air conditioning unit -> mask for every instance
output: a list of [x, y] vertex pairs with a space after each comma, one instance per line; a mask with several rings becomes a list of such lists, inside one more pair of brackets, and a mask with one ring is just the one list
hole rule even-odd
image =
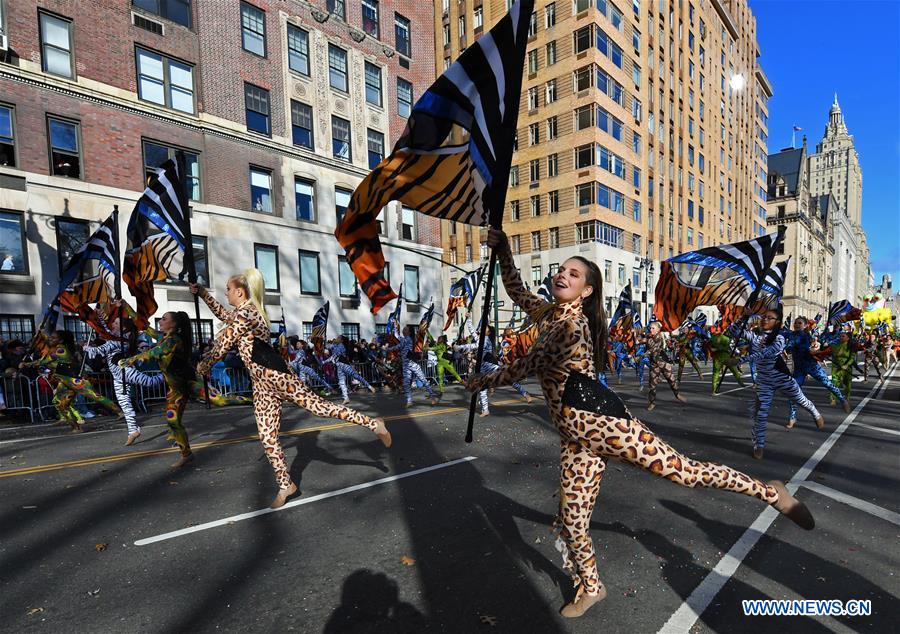
[[0, 51], [7, 51], [8, 49], [8, 39], [7, 35], [0, 33]]

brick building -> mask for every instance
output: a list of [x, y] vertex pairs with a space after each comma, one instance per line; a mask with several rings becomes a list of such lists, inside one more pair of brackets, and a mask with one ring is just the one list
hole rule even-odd
[[[186, 153], [195, 251], [202, 281], [220, 294], [229, 275], [257, 265], [265, 274], [272, 320], [285, 322], [288, 332], [307, 333], [313, 314], [326, 298], [332, 300], [330, 333], [368, 338], [387, 320], [386, 312], [373, 319], [332, 233], [353, 189], [389, 150], [402, 131], [414, 99], [433, 81], [432, 5], [403, 0], [325, 1], [310, 3], [297, 0], [196, 2], [189, 0], [120, 0], [103, 4], [68, 0], [0, 0], [0, 139], [0, 337], [28, 336], [57, 289], [60, 265], [118, 204], [121, 236], [148, 171], [181, 149]], [[404, 280], [412, 314], [431, 297], [441, 303], [440, 265], [405, 248], [440, 256], [439, 222], [391, 203], [381, 214], [388, 273], [395, 288]], [[165, 310], [193, 310], [190, 296], [182, 283], [158, 285], [159, 317]], [[203, 332], [212, 333], [212, 317], [203, 306]]]
[[[630, 283], [642, 318], [650, 313], [659, 261], [685, 251], [750, 238], [766, 232], [767, 102], [773, 91], [756, 60], [759, 55], [754, 18], [745, 0], [537, 0], [526, 52], [517, 141], [503, 222], [524, 279], [534, 285], [571, 255], [581, 255], [598, 263], [604, 275], [604, 295], [611, 311], [621, 290]], [[468, 45], [505, 15], [509, 0], [443, 1], [435, 15], [436, 71], [440, 72]], [[471, 269], [488, 254], [482, 246], [483, 232], [445, 222], [442, 243], [448, 261]], [[444, 276], [452, 280], [458, 273], [446, 271]], [[511, 314], [501, 311], [501, 322]]]

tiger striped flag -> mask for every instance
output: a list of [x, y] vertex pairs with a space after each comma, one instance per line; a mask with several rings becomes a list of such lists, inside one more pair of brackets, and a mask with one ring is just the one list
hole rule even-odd
[[836, 326], [845, 322], [859, 319], [861, 312], [858, 308], [853, 307], [848, 300], [844, 299], [836, 302], [832, 302], [829, 307], [827, 321], [830, 326]]
[[354, 191], [342, 221], [334, 234], [346, 252], [347, 259], [362, 288], [372, 303], [372, 313], [376, 313], [396, 295], [383, 275], [385, 266], [376, 217], [389, 201], [396, 201], [430, 216], [475, 225], [500, 227], [508, 182], [518, 114], [526, 45], [534, 0], [518, 0], [512, 4], [508, 14], [464, 51], [459, 57], [431, 86], [415, 104], [405, 130], [390, 155], [373, 170]]
[[324, 341], [327, 337], [327, 328], [330, 306], [330, 302], [326, 301], [324, 305], [317, 310], [313, 318], [310, 339], [320, 339]]
[[401, 283], [398, 299], [395, 308], [389, 316], [387, 324], [388, 328], [388, 334], [392, 336], [399, 341], [401, 334], [400, 322], [403, 297], [402, 290], [402, 285]]
[[122, 278], [136, 299], [136, 322], [139, 328], [144, 328], [159, 306], [154, 297], [154, 282], [174, 278], [184, 278], [188, 271], [187, 266], [186, 247], [190, 240], [189, 222], [187, 215], [186, 198], [178, 165], [173, 158], [159, 166], [133, 211], [127, 230], [128, 248], [125, 255]]
[[460, 307], [470, 305], [477, 293], [478, 287], [479, 289], [485, 268], [483, 265], [476, 270], [468, 273], [451, 285], [449, 295], [444, 327], [443, 330], [446, 331], [454, 320], [456, 313]]
[[696, 307], [723, 304], [737, 306], [754, 305], [764, 289], [763, 280], [770, 281], [767, 276], [778, 246], [783, 238], [783, 231], [780, 227], [778, 232], [738, 243], [710, 247], [677, 255], [662, 262], [660, 276], [655, 291], [654, 317], [661, 323], [663, 330], [671, 331], [677, 328]]
[[420, 320], [417, 330], [414, 346], [414, 351], [418, 352], [422, 352], [423, 345], [433, 318], [434, 312], [434, 302], [432, 301], [426, 312]]

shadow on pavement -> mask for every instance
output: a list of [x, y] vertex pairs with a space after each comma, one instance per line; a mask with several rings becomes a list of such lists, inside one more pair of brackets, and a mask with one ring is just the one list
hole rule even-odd
[[400, 600], [398, 583], [385, 574], [365, 569], [361, 569], [354, 572], [345, 579], [342, 587], [340, 604], [332, 613], [323, 630], [324, 634], [351, 634], [374, 633], [396, 634], [417, 633], [426, 627], [426, 618], [412, 605]]

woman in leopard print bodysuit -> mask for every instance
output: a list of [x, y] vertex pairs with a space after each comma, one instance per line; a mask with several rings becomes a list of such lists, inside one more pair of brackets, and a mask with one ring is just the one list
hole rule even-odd
[[250, 374], [253, 385], [253, 400], [259, 435], [266, 454], [275, 472], [279, 491], [270, 508], [279, 508], [299, 489], [289, 475], [279, 437], [282, 401], [291, 401], [317, 415], [349, 421], [368, 428], [376, 434], [386, 447], [391, 445], [391, 436], [381, 418], [371, 418], [352, 409], [326, 401], [306, 387], [270, 343], [270, 324], [263, 304], [264, 284], [262, 274], [256, 269], [248, 269], [244, 274], [231, 277], [226, 286], [226, 297], [234, 310], [228, 311], [205, 290], [194, 283], [190, 291], [201, 296], [217, 318], [225, 322], [226, 328], [219, 333], [212, 348], [202, 356], [197, 368], [199, 374], [206, 375], [214, 363], [235, 346]]
[[770, 504], [808, 530], [815, 524], [807, 508], [791, 496], [781, 482], [775, 481], [766, 484], [724, 465], [693, 460], [677, 452], [631, 415], [620, 399], [596, 380], [605, 356], [607, 329], [601, 296], [602, 278], [597, 265], [577, 256], [565, 261], [553, 279], [554, 304], [548, 309], [546, 301], [524, 289], [503, 231], [490, 230], [487, 244], [497, 249], [504, 286], [512, 299], [539, 323], [540, 334], [528, 354], [497, 372], [473, 376], [466, 385], [471, 391], [508, 384], [535, 373], [539, 379], [552, 419], [560, 435], [561, 464], [560, 507], [555, 524], [562, 542], [559, 546], [564, 555], [564, 568], [572, 574], [576, 590], [575, 598], [561, 609], [562, 616], [577, 617], [606, 596], [606, 588], [599, 579], [589, 525], [607, 458], [618, 458], [683, 486], [719, 488], [752, 496]]

